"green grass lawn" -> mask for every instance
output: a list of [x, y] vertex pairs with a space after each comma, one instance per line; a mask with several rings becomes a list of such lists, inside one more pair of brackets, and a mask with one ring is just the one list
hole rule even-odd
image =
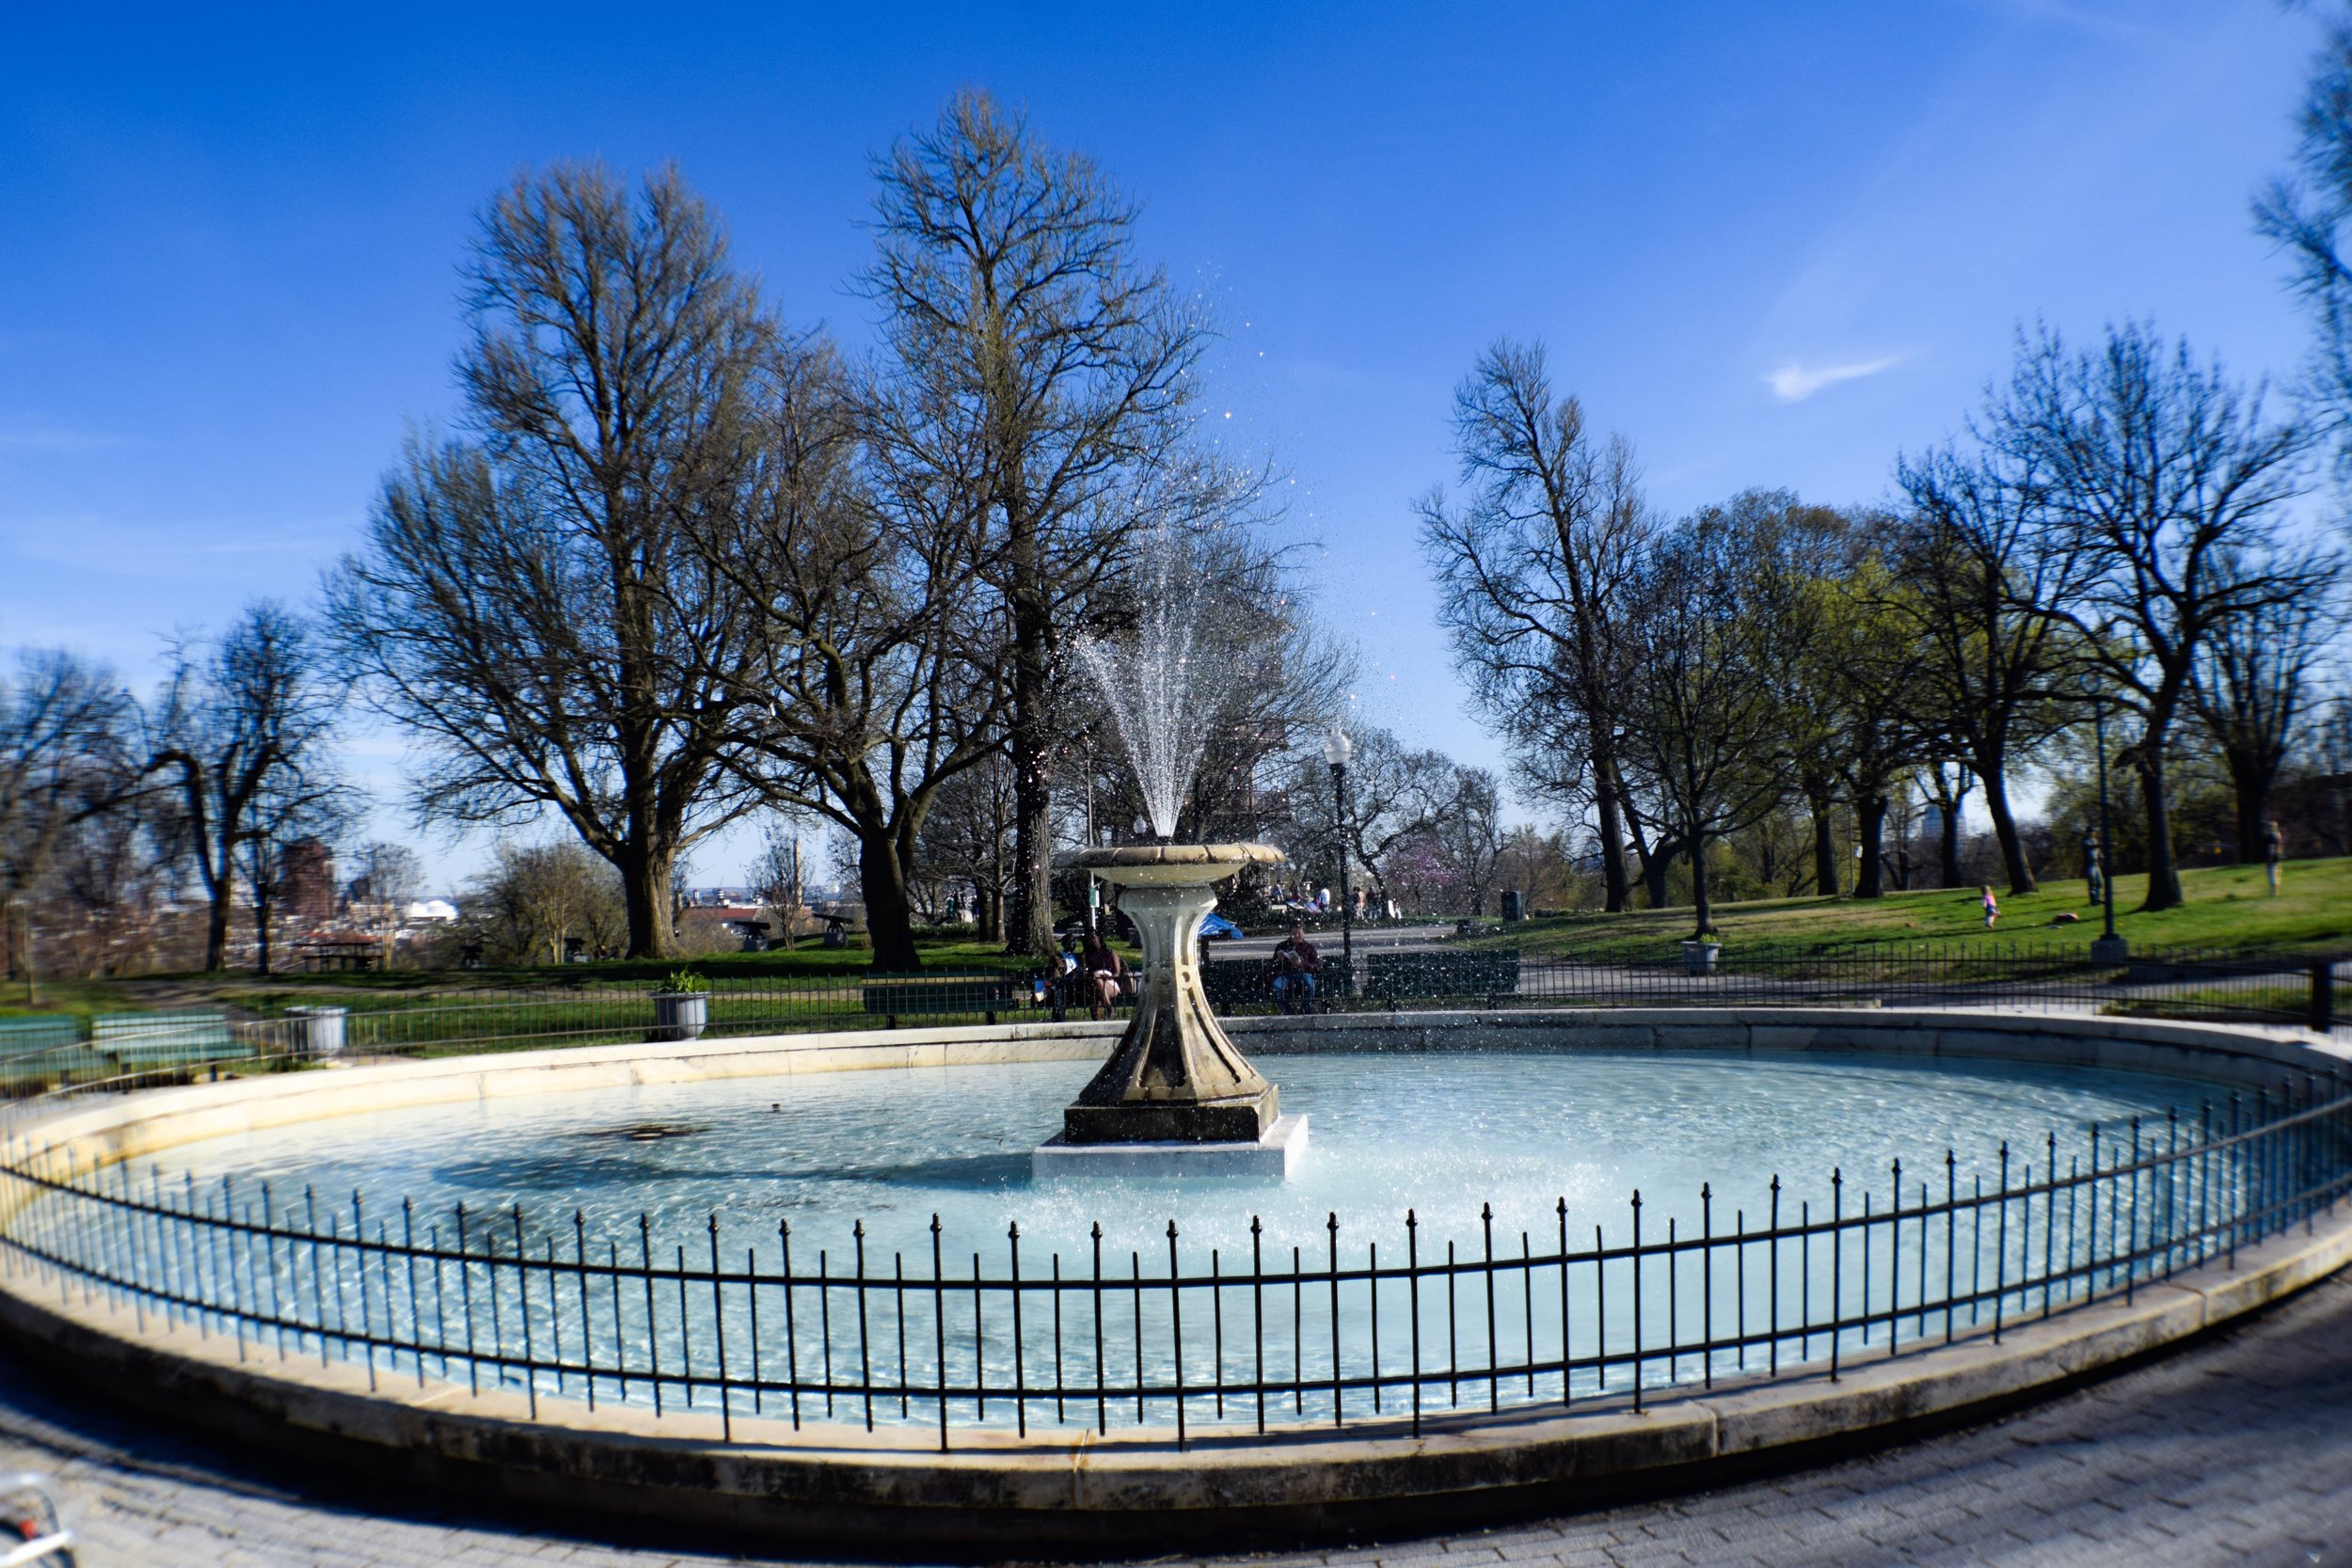
[[[1920, 943], [1998, 951], [2037, 948], [2084, 949], [2102, 932], [2101, 911], [2088, 901], [2082, 879], [2046, 881], [2039, 893], [2020, 897], [1996, 887], [2002, 913], [1994, 930], [1984, 930], [1977, 889], [1892, 893], [1877, 900], [1795, 898], [1717, 905], [1714, 917], [1728, 955], [1789, 956], [1835, 951], [1867, 953]], [[2145, 877], [2119, 878], [2116, 890], [2117, 925], [2136, 952], [2190, 947], [2232, 951], [2322, 949], [2352, 945], [2352, 858], [2288, 862], [2280, 897], [2270, 898], [2259, 865], [2196, 869], [2184, 872], [2185, 905], [2154, 915], [2136, 911], [2145, 894]], [[1530, 956], [1638, 962], [1662, 962], [1692, 930], [1693, 913], [1688, 906], [1619, 914], [1581, 913], [1534, 920], [1473, 939], [1477, 945], [1518, 948]], [[2063, 911], [2079, 915], [2076, 924], [2051, 924]]]
[[0, 980], [0, 1018], [61, 1012], [75, 1015], [136, 1010], [143, 1005], [127, 1000], [119, 983], [103, 980], [40, 977], [28, 984], [21, 979]]
[[[177, 1008], [224, 1008], [245, 1016], [275, 1017], [294, 1006], [329, 1002], [360, 1013], [496, 1001], [525, 991], [536, 1005], [551, 991], [606, 1003], [644, 998], [682, 968], [703, 976], [721, 999], [731, 991], [800, 990], [813, 981], [840, 980], [839, 988], [819, 988], [824, 1000], [857, 1007], [856, 981], [871, 973], [867, 948], [827, 949], [813, 942], [791, 951], [722, 954], [671, 960], [631, 960], [494, 968], [256, 975], [250, 973], [159, 974], [115, 980], [41, 979], [29, 1006], [22, 981], [0, 985], [0, 1015], [61, 1011], [78, 1013]], [[998, 943], [917, 939], [925, 974], [1026, 974], [1034, 964], [1008, 956]]]

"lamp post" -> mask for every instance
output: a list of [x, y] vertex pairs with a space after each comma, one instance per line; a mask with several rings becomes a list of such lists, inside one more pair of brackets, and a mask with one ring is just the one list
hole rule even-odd
[[1352, 896], [1349, 883], [1345, 830], [1345, 771], [1353, 752], [1353, 742], [1336, 722], [1322, 750], [1332, 775], [1335, 808], [1334, 823], [1343, 919], [1343, 956], [1348, 991], [1355, 990], [1352, 958]]
[[2128, 942], [2116, 932], [2114, 879], [2111, 853], [2112, 831], [2104, 731], [2105, 698], [2093, 680], [2086, 678], [2082, 687], [2093, 708], [2100, 809], [2099, 853], [2104, 915], [2104, 935], [2090, 945], [2093, 962], [2117, 962], [2128, 958]]

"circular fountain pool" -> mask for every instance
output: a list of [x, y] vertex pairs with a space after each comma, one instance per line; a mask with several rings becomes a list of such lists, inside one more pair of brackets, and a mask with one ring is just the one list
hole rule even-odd
[[0, 1168], [0, 1327], [69, 1356], [90, 1377], [298, 1450], [336, 1446], [379, 1480], [388, 1462], [570, 1507], [818, 1530], [829, 1538], [1100, 1544], [1244, 1518], [1307, 1533], [1355, 1518], [1413, 1521], [1562, 1486], [1597, 1501], [1628, 1474], [1697, 1473], [1759, 1451], [1977, 1412], [2198, 1332], [2325, 1273], [2351, 1256], [2352, 1098], [2324, 1054], [2223, 1031], [2127, 1021], [1782, 1009], [1351, 1018], [1248, 1031], [1315, 1139], [1294, 1179], [1033, 1180], [1027, 1154], [1101, 1059], [1105, 1032], [1083, 1024], [676, 1043], [297, 1072], [64, 1106], [22, 1124]]
[[175, 1148], [167, 1179], [254, 1196], [266, 1182], [280, 1212], [310, 1191], [318, 1211], [384, 1216], [409, 1200], [418, 1228], [521, 1209], [528, 1232], [614, 1236], [639, 1245], [641, 1215], [658, 1253], [705, 1243], [712, 1214], [727, 1255], [772, 1254], [785, 1221], [797, 1252], [846, 1257], [860, 1221], [869, 1257], [930, 1259], [935, 1214], [947, 1256], [1000, 1263], [1015, 1223], [1029, 1259], [1090, 1257], [1096, 1223], [1108, 1257], [1165, 1259], [1171, 1218], [1187, 1255], [1247, 1256], [1256, 1217], [1269, 1256], [1323, 1251], [1335, 1215], [1346, 1246], [1402, 1247], [1405, 1213], [1414, 1211], [1424, 1247], [1481, 1237], [1487, 1205], [1502, 1237], [1556, 1235], [1562, 1199], [1579, 1230], [1622, 1228], [1637, 1189], [1651, 1227], [1763, 1223], [1777, 1176], [1785, 1216], [1830, 1201], [1832, 1172], [1842, 1173], [1847, 1205], [1874, 1191], [1882, 1207], [1898, 1160], [1910, 1203], [1921, 1180], [1994, 1180], [2002, 1143], [2011, 1145], [2010, 1180], [2042, 1168], [2054, 1132], [2061, 1164], [2084, 1148], [2090, 1125], [2181, 1113], [2192, 1125], [2212, 1086], [2152, 1075], [2071, 1067], [1860, 1055], [1693, 1052], [1671, 1055], [1587, 1052], [1286, 1054], [1277, 1060], [1286, 1105], [1312, 1117], [1313, 1145], [1291, 1180], [1030, 1179], [1029, 1157], [1092, 1066], [1068, 1062], [1021, 1063], [631, 1087], [425, 1107], [287, 1127]]

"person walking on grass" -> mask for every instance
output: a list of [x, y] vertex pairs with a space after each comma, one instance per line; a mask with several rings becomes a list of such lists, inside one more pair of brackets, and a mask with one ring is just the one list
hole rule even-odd
[[1984, 927], [1988, 931], [1994, 928], [2000, 912], [1996, 897], [1991, 885], [1987, 884], [1980, 887]]
[[2263, 839], [2264, 855], [2269, 895], [2275, 897], [2280, 895], [2283, 842], [2282, 833], [2276, 819], [2272, 818], [2266, 822]]

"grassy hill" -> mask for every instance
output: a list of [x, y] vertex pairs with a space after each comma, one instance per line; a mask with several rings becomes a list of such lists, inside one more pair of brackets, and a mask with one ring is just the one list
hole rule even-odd
[[[2002, 913], [1995, 930], [1985, 931], [1976, 889], [1892, 893], [1877, 900], [1795, 898], [1717, 905], [1715, 921], [1727, 951], [1753, 955], [1882, 951], [1921, 942], [1984, 947], [1988, 952], [2026, 946], [2084, 948], [2102, 932], [2101, 911], [2088, 901], [2083, 879], [2046, 882], [2041, 892], [2017, 898], [1997, 888]], [[2270, 898], [2258, 865], [2185, 871], [2185, 905], [2154, 915], [2136, 911], [2146, 892], [2144, 876], [2117, 879], [2117, 927], [2137, 951], [2183, 947], [2231, 951], [2352, 947], [2352, 858], [2289, 862], [2279, 898]], [[1580, 913], [1531, 921], [1476, 938], [1475, 945], [1518, 948], [1528, 955], [1637, 962], [1660, 962], [1693, 927], [1693, 913], [1688, 906], [1619, 914]], [[2052, 924], [2054, 915], [2077, 913], [2078, 922]]]

